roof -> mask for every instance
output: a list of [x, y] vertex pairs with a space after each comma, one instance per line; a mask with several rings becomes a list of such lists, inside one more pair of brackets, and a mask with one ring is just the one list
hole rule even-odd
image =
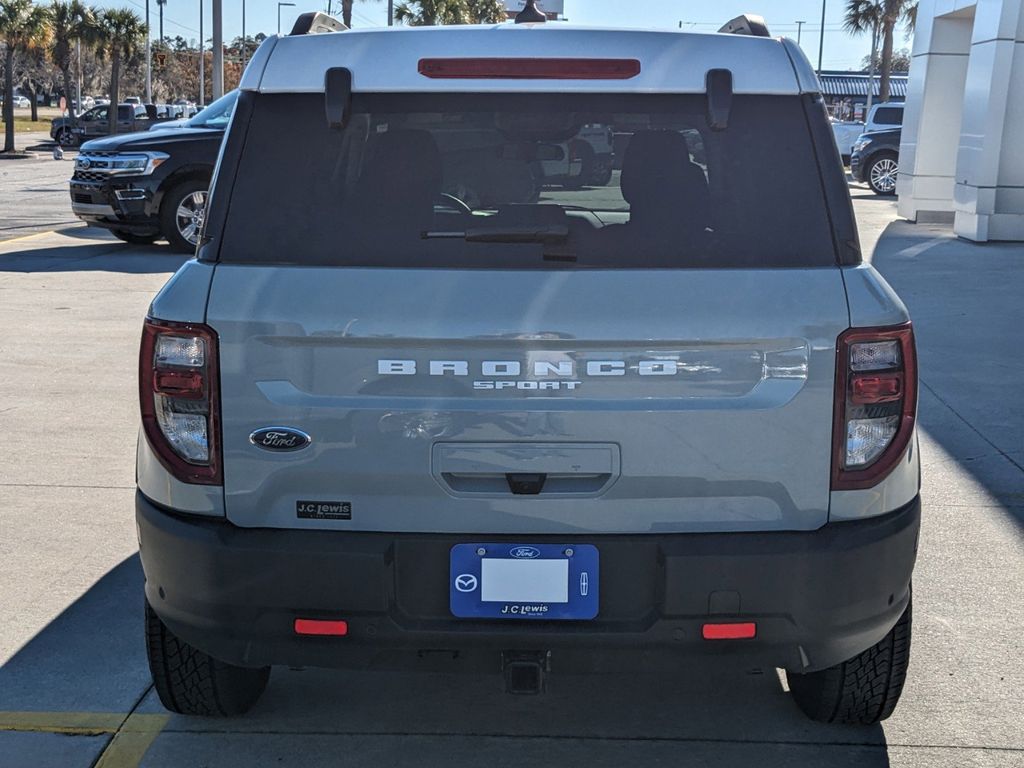
[[[823, 71], [819, 77], [821, 84], [822, 93], [827, 96], [843, 97], [848, 96], [857, 96], [866, 97], [868, 93], [869, 75], [864, 73], [846, 72], [833, 72]], [[891, 97], [906, 98], [908, 76], [904, 74], [895, 74], [890, 76], [890, 93]], [[880, 78], [877, 72], [873, 79], [873, 96], [879, 96]]]
[[[324, 34], [267, 38], [255, 55], [242, 80], [241, 89], [265, 92], [323, 92], [326, 69], [345, 65], [352, 73], [352, 89], [356, 92], [456, 92], [465, 91], [543, 92], [547, 91], [657, 93], [704, 93], [707, 70], [721, 68], [733, 71], [733, 92], [752, 94], [794, 94], [819, 90], [809, 63], [792, 41], [742, 35], [651, 30], [602, 29], [561, 24], [502, 25], [364, 29]], [[621, 80], [598, 79], [551, 80], [533, 79], [437, 79], [418, 74], [420, 58], [615, 58], [640, 60], [640, 74]]]

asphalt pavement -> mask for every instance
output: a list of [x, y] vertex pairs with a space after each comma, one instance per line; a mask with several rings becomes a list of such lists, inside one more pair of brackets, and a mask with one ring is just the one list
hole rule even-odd
[[73, 161], [77, 154], [76, 150], [65, 150], [63, 160], [53, 160], [53, 144], [46, 133], [18, 133], [16, 139], [17, 149], [31, 149], [31, 157], [0, 160], [0, 242], [30, 234], [48, 231], [74, 224], [78, 221], [71, 212], [68, 188], [68, 181], [73, 172]]
[[943, 768], [1024, 766], [1024, 401], [1020, 396], [1024, 365], [1016, 335], [1024, 323], [1024, 249], [1019, 245], [975, 245], [955, 240], [945, 228], [894, 222], [895, 205], [858, 188], [854, 193], [863, 242], [912, 310], [920, 346], [924, 524], [915, 585], [914, 634], [910, 675], [901, 706], [885, 724], [864, 728], [822, 726], [803, 719], [776, 671], [702, 662], [662, 673], [639, 666], [599, 676], [558, 675], [557, 665], [549, 693], [536, 698], [504, 695], [498, 676], [442, 672], [413, 674], [276, 669], [267, 693], [249, 716], [218, 721], [167, 715], [153, 694], [142, 646], [142, 578], [136, 552], [133, 506], [137, 400], [135, 370], [141, 320], [151, 297], [183, 260], [163, 246], [136, 248], [81, 225], [0, 244], [0, 430], [5, 448], [0, 470], [0, 768], [168, 768], [265, 766], [648, 766], [844, 766]]

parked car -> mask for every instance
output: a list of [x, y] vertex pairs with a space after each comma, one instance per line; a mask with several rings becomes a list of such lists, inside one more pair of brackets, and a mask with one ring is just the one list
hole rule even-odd
[[[72, 210], [81, 219], [92, 225], [107, 228], [118, 238], [133, 244], [150, 244], [161, 238], [166, 239], [175, 250], [190, 252], [195, 250], [204, 214], [208, 187], [227, 122], [223, 112], [193, 119], [193, 124], [176, 130], [127, 134], [90, 141], [82, 145], [70, 184]], [[236, 94], [230, 98], [224, 97], [233, 107]]]
[[[78, 116], [56, 118], [51, 122], [50, 136], [62, 146], [73, 146], [87, 140], [109, 134], [109, 104], [95, 106]], [[159, 117], [156, 105], [144, 105], [120, 104], [118, 108], [117, 124], [119, 133], [129, 133], [148, 130], [152, 127], [172, 119]]]
[[608, 126], [597, 124], [582, 125], [577, 134], [571, 139], [558, 145], [561, 150], [558, 158], [541, 161], [544, 183], [559, 183], [569, 187], [594, 186], [605, 186], [611, 181], [614, 161], [612, 130]]
[[901, 136], [901, 128], [862, 134], [854, 145], [851, 160], [851, 173], [855, 180], [866, 183], [877, 195], [890, 196], [895, 194], [898, 173], [899, 151]]
[[857, 139], [864, 131], [864, 123], [857, 121], [843, 121], [832, 118], [830, 121], [835, 140], [844, 164], [849, 165], [852, 153], [852, 148]]
[[[892, 714], [906, 679], [910, 645], [911, 581], [920, 525], [917, 376], [912, 327], [904, 304], [860, 253], [852, 206], [814, 71], [795, 41], [769, 37], [763, 21], [739, 18], [726, 25], [746, 35], [600, 29], [537, 22], [527, 35], [487, 26], [373, 29], [268, 39], [251, 59], [223, 145], [198, 250], [151, 302], [141, 341], [136, 517], [145, 582], [145, 640], [155, 691], [170, 711], [211, 717], [243, 713], [263, 694], [273, 665], [502, 670], [509, 693], [539, 693], [564, 656], [607, 670], [639, 655], [650, 669], [686, 656], [712, 656], [741, 668], [784, 668], [794, 702], [813, 720], [871, 724]], [[507, 197], [475, 205], [457, 194], [479, 183], [492, 190], [529, 171], [541, 148], [569, 140], [589, 124], [629, 137], [618, 175], [591, 193], [549, 187], [538, 205]], [[168, 141], [182, 133], [167, 130], [135, 141]], [[311, 14], [297, 28], [321, 27]]]
[[902, 126], [904, 111], [904, 104], [899, 102], [887, 102], [873, 105], [865, 122], [863, 133], [889, 130]]
[[[31, 106], [31, 103], [29, 99], [21, 95], [14, 95], [12, 99], [12, 103], [15, 108], [27, 108]], [[2, 103], [1, 99], [0, 103]]]
[[123, 99], [123, 103], [128, 104], [136, 105], [140, 105], [143, 103], [141, 98], [137, 96], [128, 96]]

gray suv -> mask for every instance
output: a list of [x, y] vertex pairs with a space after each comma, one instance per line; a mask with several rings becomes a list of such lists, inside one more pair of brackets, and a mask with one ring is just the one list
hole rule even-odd
[[[746, 35], [588, 29], [540, 23], [523, 35], [510, 26], [353, 31], [268, 38], [248, 66], [219, 160], [198, 252], [156, 296], [141, 343], [137, 518], [146, 586], [147, 649], [156, 690], [167, 709], [186, 714], [229, 715], [246, 711], [264, 691], [272, 666], [500, 669], [510, 693], [543, 692], [548, 675], [638, 653], [652, 664], [698, 654], [785, 670], [794, 700], [810, 718], [870, 724], [891, 715], [902, 690], [910, 654], [911, 580], [920, 523], [916, 350], [906, 307], [861, 255], [848, 191], [815, 74], [793, 41]], [[522, 203], [548, 148], [571, 140], [586, 125], [603, 125], [629, 142], [607, 185], [580, 189], [543, 183], [534, 202]]]

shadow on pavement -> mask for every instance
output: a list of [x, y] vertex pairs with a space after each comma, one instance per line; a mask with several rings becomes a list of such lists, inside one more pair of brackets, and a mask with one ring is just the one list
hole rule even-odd
[[[872, 262], [907, 304], [915, 326], [921, 382], [920, 425], [966, 472], [970, 473], [1014, 520], [1024, 526], [1024, 399], [1019, 394], [1024, 375], [1024, 358], [1020, 354], [1020, 332], [1024, 322], [1024, 247], [1017, 244], [976, 244], [953, 237], [948, 227], [893, 221], [879, 239]], [[956, 486], [939, 490], [955, 502], [961, 496]]]
[[174, 252], [166, 245], [143, 246], [126, 244], [112, 238], [99, 243], [94, 236], [79, 234], [77, 228], [59, 233], [71, 238], [91, 240], [89, 244], [71, 243], [0, 253], [0, 272], [30, 273], [41, 272], [115, 272], [129, 274], [144, 274], [173, 273], [192, 256]]
[[[505, 695], [498, 675], [445, 672], [354, 672], [277, 668], [265, 695], [248, 717], [227, 720], [173, 716], [143, 762], [143, 767], [196, 765], [235, 766], [263, 764], [275, 750], [288, 758], [270, 763], [309, 766], [337, 765], [339, 751], [368, 750], [367, 763], [346, 759], [347, 764], [425, 765], [521, 765], [525, 755], [537, 764], [623, 765], [631, 754], [645, 764], [667, 760], [730, 767], [812, 765], [824, 768], [855, 765], [879, 768], [890, 766], [882, 727], [856, 728], [822, 726], [806, 720], [785, 692], [775, 671], [744, 669], [725, 659], [688, 664], [672, 670], [613, 671], [606, 675], [559, 675], [556, 658], [549, 693], [534, 698]], [[0, 711], [23, 711], [128, 713], [145, 697], [136, 712], [164, 713], [152, 691], [143, 649], [141, 611], [143, 575], [136, 555], [116, 566], [25, 645], [0, 670]], [[67, 750], [67, 745], [0, 732], [0, 755], [11, 749]], [[91, 765], [97, 740], [81, 738], [82, 762], [62, 762], [63, 766]]]

